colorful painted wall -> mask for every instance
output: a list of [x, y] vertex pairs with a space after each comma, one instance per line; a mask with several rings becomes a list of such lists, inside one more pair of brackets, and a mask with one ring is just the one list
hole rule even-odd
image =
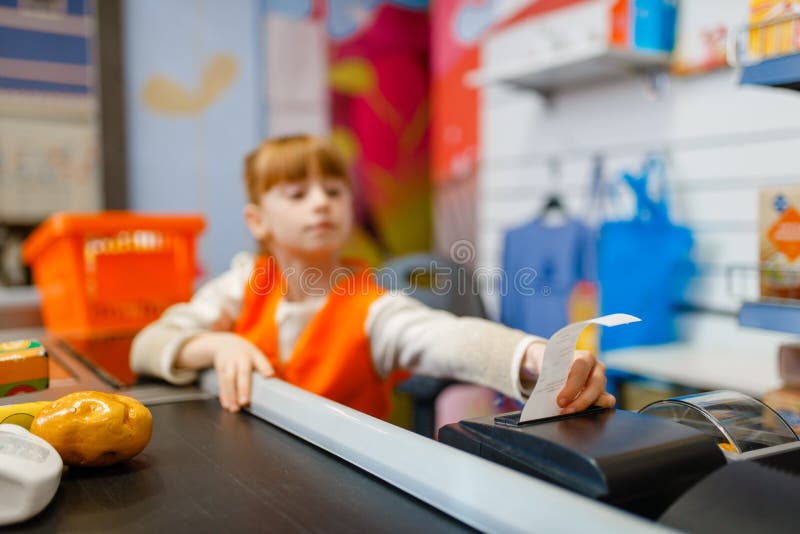
[[330, 1], [328, 17], [328, 30], [330, 37], [330, 76], [332, 135], [351, 160], [357, 192], [357, 216], [366, 234], [372, 238], [384, 257], [429, 250], [432, 236], [432, 220], [429, 171], [430, 159], [429, 121], [430, 110], [429, 89], [429, 39], [427, 1], [387, 1]]
[[133, 209], [156, 210], [196, 210], [209, 214], [209, 228], [201, 251], [210, 274], [221, 272], [235, 251], [252, 247], [239, 214], [244, 200], [240, 182], [242, 157], [263, 137], [302, 132], [333, 135], [352, 163], [356, 185], [358, 221], [362, 224], [351, 249], [377, 263], [389, 256], [429, 249], [432, 235], [429, 168], [429, 86], [427, 0], [253, 0], [231, 3], [214, 0], [180, 0], [168, 3], [146, 0], [125, 3], [127, 80], [130, 151], [130, 196]]

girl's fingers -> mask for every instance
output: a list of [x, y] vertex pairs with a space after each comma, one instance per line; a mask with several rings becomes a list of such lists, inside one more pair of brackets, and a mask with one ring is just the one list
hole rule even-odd
[[606, 383], [605, 371], [605, 367], [601, 362], [597, 362], [593, 368], [590, 376], [582, 392], [570, 403], [565, 407], [563, 413], [571, 413], [584, 410], [596, 402], [604, 395]]
[[588, 351], [576, 351], [572, 365], [566, 382], [558, 398], [558, 403], [560, 407], [565, 407], [571, 403], [586, 386], [588, 381], [595, 366], [596, 360], [594, 356]]
[[217, 373], [219, 393], [219, 398], [220, 402], [224, 408], [230, 411], [235, 411], [235, 379], [236, 381], [234, 364], [229, 363], [225, 363], [227, 364], [217, 369]]
[[251, 376], [252, 370], [251, 363], [248, 359], [239, 363], [236, 376], [237, 386], [237, 392], [238, 396], [237, 400], [238, 406], [244, 406], [248, 404], [250, 399], [251, 381]]
[[274, 374], [274, 370], [268, 360], [264, 355], [259, 352], [253, 358], [253, 363], [256, 369], [262, 376], [266, 378], [271, 376]]
[[596, 405], [606, 408], [613, 408], [616, 404], [616, 398], [609, 393], [605, 392], [595, 402]]

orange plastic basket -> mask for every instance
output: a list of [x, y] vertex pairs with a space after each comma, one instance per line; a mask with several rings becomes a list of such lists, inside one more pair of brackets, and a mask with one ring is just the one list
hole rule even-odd
[[43, 319], [46, 328], [52, 332], [85, 338], [93, 338], [134, 332], [156, 319], [171, 304], [191, 298], [197, 267], [195, 261], [195, 240], [205, 225], [203, 217], [194, 215], [146, 215], [127, 212], [103, 212], [98, 214], [68, 213], [53, 214], [32, 233], [23, 245], [23, 260], [32, 267], [35, 285], [41, 293]]

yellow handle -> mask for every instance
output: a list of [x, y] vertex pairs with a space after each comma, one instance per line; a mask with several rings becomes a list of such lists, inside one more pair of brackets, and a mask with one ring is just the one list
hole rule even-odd
[[34, 417], [46, 406], [51, 403], [48, 401], [41, 401], [37, 402], [32, 402], [0, 406], [0, 424], [14, 424], [29, 429]]

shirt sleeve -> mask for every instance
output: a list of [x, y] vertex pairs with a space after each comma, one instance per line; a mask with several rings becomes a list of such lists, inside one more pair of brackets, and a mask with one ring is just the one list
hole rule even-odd
[[530, 393], [530, 388], [523, 389], [520, 379], [520, 369], [526, 350], [530, 344], [541, 339], [487, 320], [473, 317], [458, 317], [446, 311], [434, 310], [407, 296], [395, 292], [385, 294], [371, 305], [365, 326], [375, 367], [379, 375], [386, 376], [394, 370], [401, 369], [439, 378], [449, 378], [487, 386], [522, 401]]
[[146, 327], [135, 337], [131, 348], [130, 361], [132, 370], [138, 373], [157, 377], [178, 385], [187, 384], [195, 380], [198, 374], [196, 370], [174, 368], [174, 362], [182, 346], [192, 337], [200, 333], [216, 330], [231, 330], [232, 322], [240, 313], [246, 285], [252, 271], [254, 263], [253, 254], [241, 253], [235, 256], [228, 271], [202, 286], [189, 302], [176, 304], [167, 309], [158, 320]]

